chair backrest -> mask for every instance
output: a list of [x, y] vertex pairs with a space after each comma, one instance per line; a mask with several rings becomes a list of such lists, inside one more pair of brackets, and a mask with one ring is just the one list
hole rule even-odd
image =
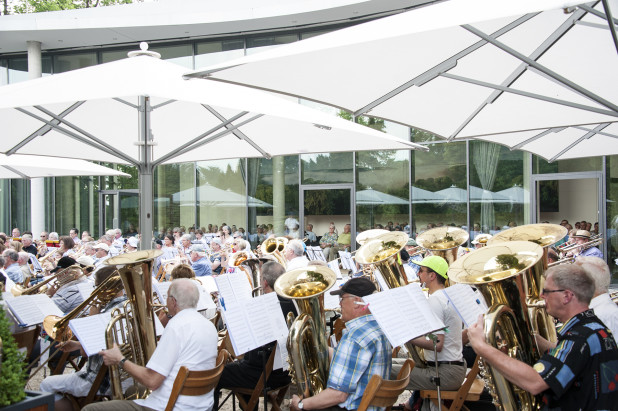
[[410, 373], [415, 364], [411, 359], [406, 360], [399, 373], [396, 380], [385, 380], [376, 374], [372, 376], [364, 393], [361, 402], [357, 411], [365, 411], [369, 406], [386, 407], [388, 411], [392, 405], [396, 402], [398, 398], [408, 385]]
[[224, 366], [229, 357], [229, 353], [225, 350], [220, 350], [217, 358], [216, 365], [213, 369], [201, 371], [191, 371], [185, 366], [181, 367], [175, 379], [170, 397], [166, 407], [166, 411], [172, 411], [179, 395], [185, 395], [194, 396], [206, 394], [215, 388], [223, 371]]
[[16, 343], [18, 348], [26, 348], [26, 359], [28, 359], [40, 335], [41, 328], [40, 324], [25, 331], [23, 331], [13, 334], [13, 337]]

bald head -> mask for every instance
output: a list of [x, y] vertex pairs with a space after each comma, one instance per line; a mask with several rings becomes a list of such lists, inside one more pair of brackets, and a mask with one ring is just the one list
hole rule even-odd
[[181, 310], [189, 308], [196, 308], [199, 298], [199, 291], [197, 287], [196, 282], [190, 279], [183, 278], [179, 279], [173, 280], [168, 291], [168, 296], [175, 299], [179, 309]]

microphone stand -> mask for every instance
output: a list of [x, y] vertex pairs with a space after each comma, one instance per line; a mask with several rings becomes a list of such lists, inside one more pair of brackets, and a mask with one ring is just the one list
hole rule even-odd
[[428, 339], [432, 340], [434, 348], [434, 357], [435, 361], [434, 361], [436, 376], [429, 379], [436, 385], [438, 404], [440, 404], [440, 408], [442, 406], [441, 395], [441, 388], [439, 370], [439, 364], [437, 358], [437, 346], [438, 338], [435, 334], [431, 333], [426, 335]]

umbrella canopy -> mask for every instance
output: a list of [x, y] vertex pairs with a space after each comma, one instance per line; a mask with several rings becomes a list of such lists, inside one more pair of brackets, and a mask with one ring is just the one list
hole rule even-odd
[[408, 200], [403, 199], [389, 194], [385, 193], [369, 188], [369, 189], [358, 191], [356, 193], [356, 203], [359, 205], [382, 205], [391, 204], [400, 205], [409, 204]]
[[184, 81], [181, 74], [187, 70], [172, 63], [160, 60], [145, 50], [134, 53], [135, 57], [1, 87], [0, 92], [0, 122], [3, 126], [0, 153], [43, 154], [53, 156], [125, 163], [137, 166], [140, 178], [140, 223], [143, 245], [149, 246], [152, 238], [153, 193], [152, 182], [153, 168], [160, 164], [225, 158], [266, 157], [289, 154], [337, 151], [424, 148], [357, 124], [248, 88], [202, 81]]
[[526, 191], [520, 186], [516, 185], [504, 190], [499, 191], [496, 193], [503, 197], [507, 198], [510, 202], [518, 204], [523, 204], [524, 202]]
[[190, 202], [192, 207], [197, 203], [200, 206], [240, 207], [260, 207], [273, 208], [271, 204], [250, 196], [246, 196], [227, 190], [220, 189], [209, 184], [202, 184], [197, 189], [197, 199], [195, 199], [196, 192], [195, 189], [186, 189], [172, 194], [172, 201], [177, 203], [180, 202]]
[[129, 174], [92, 163], [88, 161], [75, 159], [60, 159], [55, 157], [51, 157], [28, 155], [19, 155], [19, 154], [8, 156], [0, 154], [0, 179], [26, 179], [44, 177], [83, 176], [114, 176], [131, 177]]
[[[357, 115], [370, 115], [429, 131], [449, 139], [477, 137], [506, 144], [512, 136], [502, 134], [538, 130], [521, 136], [518, 142], [558, 127], [590, 125], [589, 129], [599, 131], [618, 119], [618, 88], [612, 87], [618, 68], [618, 57], [612, 38], [616, 27], [609, 30], [602, 2], [577, 5], [582, 1], [554, 0], [524, 0], [513, 2], [486, 0], [467, 0], [442, 2], [316, 37], [189, 74], [293, 95], [343, 108]], [[533, 152], [557, 141], [548, 151], [538, 153], [547, 158], [618, 154], [618, 142], [613, 131], [604, 130], [607, 134], [597, 134], [610, 145], [585, 143], [586, 151], [571, 145], [578, 137], [562, 138], [554, 134], [550, 143], [538, 142], [517, 147]], [[588, 140], [595, 133], [586, 131], [582, 136]], [[295, 76], [280, 76], [281, 71], [293, 72]], [[555, 157], [566, 148], [568, 152]]]
[[412, 203], [432, 203], [444, 201], [444, 197], [439, 194], [413, 186], [412, 187]]

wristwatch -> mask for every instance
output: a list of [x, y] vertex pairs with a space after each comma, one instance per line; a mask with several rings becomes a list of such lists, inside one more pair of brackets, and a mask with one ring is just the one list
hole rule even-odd
[[124, 364], [127, 360], [127, 358], [122, 358], [119, 363], [118, 365], [122, 368], [123, 368]]
[[302, 399], [298, 402], [297, 407], [301, 410], [305, 409], [304, 408], [304, 406], [302, 400]]

